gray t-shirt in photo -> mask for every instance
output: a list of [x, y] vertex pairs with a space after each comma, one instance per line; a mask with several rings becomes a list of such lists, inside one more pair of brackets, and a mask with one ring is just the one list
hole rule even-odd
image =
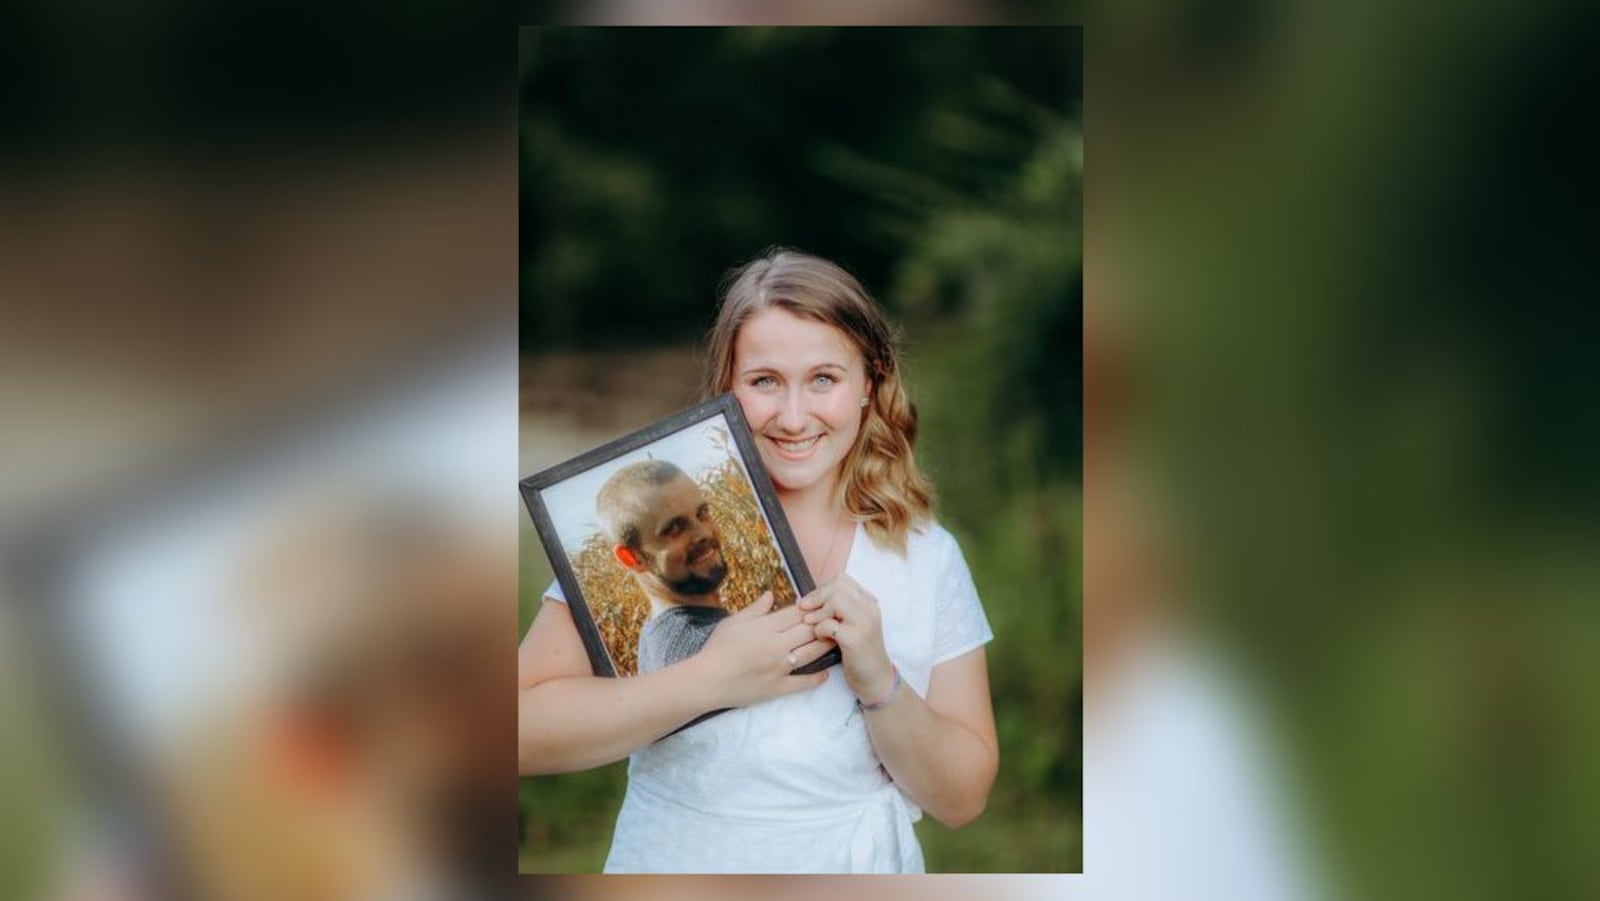
[[676, 606], [663, 611], [646, 622], [641, 630], [638, 647], [638, 669], [640, 673], [657, 670], [682, 660], [698, 652], [709, 638], [717, 623], [729, 615], [722, 607], [696, 606]]

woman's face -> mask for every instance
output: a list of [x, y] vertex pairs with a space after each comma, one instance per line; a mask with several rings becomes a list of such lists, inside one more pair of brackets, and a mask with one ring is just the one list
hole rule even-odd
[[854, 342], [839, 328], [776, 308], [766, 308], [747, 320], [736, 335], [733, 358], [733, 390], [755, 435], [763, 463], [780, 492], [795, 492], [822, 485], [831, 490], [839, 475], [841, 465], [860, 432], [864, 411], [859, 400], [867, 394], [864, 359]]

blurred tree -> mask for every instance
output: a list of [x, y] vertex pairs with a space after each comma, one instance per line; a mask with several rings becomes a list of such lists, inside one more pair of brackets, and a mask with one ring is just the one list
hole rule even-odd
[[[1005, 188], [1036, 137], [1019, 116], [997, 116], [990, 94], [999, 86], [1057, 110], [1072, 109], [1081, 91], [1081, 47], [1076, 29], [551, 29], [524, 30], [521, 48], [521, 333], [524, 349], [638, 344], [696, 337], [711, 318], [717, 281], [730, 266], [778, 242], [825, 254], [851, 266], [868, 284], [886, 284], [901, 246], [894, 227], [921, 220], [939, 200], [958, 194], [983, 196]], [[847, 178], [869, 160], [913, 176], [863, 192]]]
[[917, 397], [923, 398], [921, 451], [941, 494], [941, 517], [961, 539], [998, 638], [990, 653], [990, 675], [1003, 763], [990, 808], [998, 812], [976, 842], [965, 832], [959, 841], [930, 824], [922, 828], [930, 859], [941, 870], [1075, 871], [1081, 867], [1081, 505], [1081, 210], [1082, 140], [1074, 119], [1033, 105], [996, 82], [989, 94], [999, 106], [1037, 123], [1037, 140], [1007, 190], [995, 197], [952, 200], [910, 231], [889, 296], [928, 333], [911, 373]]

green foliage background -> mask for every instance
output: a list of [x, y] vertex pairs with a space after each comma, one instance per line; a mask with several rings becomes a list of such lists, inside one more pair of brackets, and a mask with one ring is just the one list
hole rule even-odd
[[[988, 653], [1003, 763], [986, 815], [955, 833], [925, 818], [918, 827], [932, 872], [1071, 872], [1081, 870], [1081, 388], [1082, 230], [1081, 32], [1072, 28], [720, 29], [525, 29], [521, 44], [521, 342], [525, 353], [692, 343], [711, 322], [718, 280], [729, 267], [778, 243], [837, 259], [857, 273], [904, 329], [908, 378], [923, 418], [917, 453], [940, 490], [940, 519], [959, 537], [997, 636]], [[626, 777], [621, 763], [592, 772], [521, 780], [520, 792], [522, 870], [530, 872], [596, 871], [602, 864]], [[525, 630], [550, 575], [536, 542], [525, 541], [520, 613]]]

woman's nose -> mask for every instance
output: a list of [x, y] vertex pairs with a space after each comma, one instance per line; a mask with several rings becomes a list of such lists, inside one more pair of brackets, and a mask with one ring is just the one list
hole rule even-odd
[[806, 420], [805, 401], [800, 391], [792, 388], [785, 393], [778, 421], [780, 428], [787, 432], [794, 433], [799, 433], [805, 428]]

